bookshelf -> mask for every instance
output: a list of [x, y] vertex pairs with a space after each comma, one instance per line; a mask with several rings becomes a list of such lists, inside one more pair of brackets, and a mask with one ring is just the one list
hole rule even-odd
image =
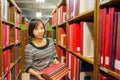
[[[112, 25], [111, 23], [113, 22], [113, 24], [117, 23], [115, 21], [115, 15], [116, 12], [120, 12], [119, 10], [114, 12], [110, 11], [110, 8], [114, 9], [114, 8], [118, 9], [116, 8], [120, 8], [120, 4], [119, 6], [120, 2], [119, 0], [106, 0], [108, 1], [98, 2], [97, 1], [98, 6], [96, 7], [98, 7], [98, 11], [96, 12], [100, 15], [101, 14], [97, 12], [101, 11], [103, 9], [108, 9], [110, 12], [107, 13], [107, 15], [112, 14], [114, 15], [113, 19], [114, 17], [114, 21], [113, 21], [109, 23], [111, 24], [109, 25]], [[109, 75], [116, 78], [118, 80], [120, 80], [120, 76], [119, 72], [117, 72], [116, 73], [115, 68], [116, 65], [111, 65], [113, 66], [110, 65], [111, 66], [107, 68], [106, 66], [99, 66], [100, 71], [104, 72]], [[115, 60], [118, 58], [115, 57], [114, 62], [112, 60], [111, 62], [111, 57], [109, 57], [110, 64], [111, 63], [113, 63], [115, 64]], [[111, 56], [117, 56], [112, 54], [114, 54], [113, 51], [110, 53], [109, 54], [113, 55]], [[116, 49], [116, 46], [114, 46], [114, 42], [112, 42], [112, 47], [113, 45]], [[98, 24], [98, 26], [100, 30], [100, 25], [99, 27], [100, 23], [99, 21]], [[115, 27], [117, 26], [113, 25], [113, 28], [115, 30]], [[116, 45], [120, 45], [116, 42], [115, 43]], [[99, 18], [98, 22], [100, 19], [100, 16], [97, 16]], [[113, 20], [111, 17], [112, 15], [109, 17]], [[114, 35], [119, 35], [117, 33]], [[114, 39], [110, 39], [110, 40], [114, 40]], [[117, 32], [118, 32], [120, 31], [115, 31]], [[112, 50], [114, 50], [113, 47]], [[115, 54], [117, 54], [116, 51]], [[117, 40], [117, 38], [115, 39], [116, 40]], [[114, 69], [112, 68], [113, 67], [114, 67]], [[114, 31], [112, 32], [114, 33]]]
[[45, 37], [48, 37], [53, 38], [52, 33], [52, 19], [50, 18], [49, 17], [46, 23], [45, 22], [45, 26], [46, 32]]
[[[112, 77], [112, 79], [114, 78], [115, 80], [120, 80], [120, 74], [116, 72], [114, 70], [111, 70], [111, 69], [107, 68], [99, 64], [99, 60], [100, 58], [99, 57], [100, 57], [100, 54], [99, 54], [99, 46], [101, 45], [99, 43], [101, 42], [99, 40], [100, 40], [100, 9], [102, 9], [102, 8], [107, 8], [112, 6], [112, 7], [117, 7], [118, 8], [120, 7], [120, 1], [119, 0], [106, 0], [104, 1], [104, 0], [102, 0], [102, 2], [100, 2], [101, 0], [94, 0], [94, 3], [93, 4], [94, 6], [91, 9], [89, 9], [78, 14], [78, 15], [75, 16], [72, 16], [71, 18], [67, 19], [70, 15], [68, 8], [67, 8], [68, 3], [70, 0], [60, 0], [56, 6], [56, 8], [53, 10], [52, 15], [53, 15], [53, 17], [52, 17], [52, 24], [54, 24], [54, 25], [52, 25], [53, 28], [52, 29], [53, 29], [53, 31], [56, 30], [56, 33], [55, 34], [53, 33], [53, 35], [56, 35], [56, 40], [55, 40], [55, 43], [57, 48], [58, 56], [64, 56], [66, 60], [67, 59], [67, 53], [70, 53], [78, 58], [76, 58], [84, 61], [91, 64], [91, 65], [93, 65], [93, 80], [97, 80], [100, 79], [100, 76], [98, 75], [103, 74], [104, 75], [103, 73], [107, 74], [107, 76]], [[69, 28], [68, 29], [69, 25], [74, 24], [74, 23], [80, 23], [81, 21], [84, 21], [84, 22], [92, 22], [94, 26], [94, 28], [93, 28], [93, 34], [94, 34], [93, 39], [94, 40], [94, 54], [93, 54], [93, 57], [83, 56], [83, 54], [81, 54], [81, 52], [77, 52], [69, 48], [69, 44], [68, 44], [70, 39], [69, 39], [70, 38], [68, 34], [70, 31], [68, 30]], [[59, 8], [64, 5], [66, 6], [66, 13], [68, 14], [66, 15], [67, 16], [65, 21], [61, 23], [57, 21], [59, 21], [59, 17], [61, 17], [59, 16], [60, 13], [59, 13]], [[61, 39], [61, 40], [59, 38], [61, 38], [59, 35], [59, 34], [61, 35], [61, 34], [66, 34], [65, 41], [66, 44], [65, 45], [62, 45], [63, 43], [61, 44], [61, 40], [64, 40], [64, 38]], [[59, 28], [64, 28], [65, 31], [64, 33], [59, 33]], [[62, 52], [65, 52], [61, 55], [59, 54], [60, 53], [60, 51], [58, 50], [59, 47], [61, 49], [61, 54]], [[56, 15], [55, 16], [57, 16], [57, 19], [54, 19], [54, 13], [56, 13]], [[87, 0], [84, 1], [87, 1]], [[60, 40], [60, 43], [59, 40]], [[56, 22], [54, 23], [54, 22]], [[63, 16], [62, 17], [63, 17]], [[55, 21], [54, 20], [55, 20]], [[65, 27], [65, 28], [64, 27]], [[78, 35], [79, 36], [79, 35]], [[91, 46], [92, 47], [92, 46]], [[77, 79], [76, 80], [77, 80]]]
[[22, 72], [22, 68], [21, 66], [23, 61], [22, 60], [23, 58], [21, 57], [22, 49], [23, 46], [22, 43], [23, 42], [22, 39], [23, 38], [21, 30], [22, 30], [21, 26], [22, 20], [22, 16], [21, 12], [22, 13], [18, 6], [16, 4], [13, 0], [1, 0], [0, 3], [0, 66], [1, 64], [0, 69], [0, 80], [22, 80], [21, 76]]
[[29, 38], [27, 34], [28, 26], [29, 22], [23, 17], [21, 19], [22, 23], [21, 24], [21, 38], [22, 36], [21, 41], [21, 55], [20, 53], [21, 57], [21, 63], [22, 61], [21, 65], [22, 63], [21, 68], [23, 70], [21, 70], [23, 74], [25, 71], [24, 72], [25, 64], [24, 52], [26, 44], [30, 41], [28, 40]]

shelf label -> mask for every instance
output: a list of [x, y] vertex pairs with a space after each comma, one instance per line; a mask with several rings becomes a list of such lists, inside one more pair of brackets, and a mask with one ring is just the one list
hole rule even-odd
[[24, 31], [26, 29], [25, 24], [21, 24], [21, 30]]
[[52, 25], [49, 25], [48, 27], [48, 31], [52, 31]]
[[108, 73], [108, 69], [107, 69], [104, 67], [100, 67], [101, 70], [107, 73]]

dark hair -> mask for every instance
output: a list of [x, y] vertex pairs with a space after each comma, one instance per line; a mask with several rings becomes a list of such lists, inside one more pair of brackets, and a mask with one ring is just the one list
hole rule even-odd
[[[45, 30], [45, 26], [41, 19], [37, 18], [33, 18], [33, 20], [32, 18], [29, 24], [28, 31], [28, 35], [30, 38], [34, 38], [34, 36], [33, 31], [36, 26], [38, 26], [39, 21], [41, 24], [42, 22], [42, 24]], [[44, 32], [44, 34], [45, 34], [45, 33]]]

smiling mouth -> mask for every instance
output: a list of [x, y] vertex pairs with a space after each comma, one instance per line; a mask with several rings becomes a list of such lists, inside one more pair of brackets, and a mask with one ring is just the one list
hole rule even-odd
[[38, 36], [43, 36], [43, 34], [38, 34]]

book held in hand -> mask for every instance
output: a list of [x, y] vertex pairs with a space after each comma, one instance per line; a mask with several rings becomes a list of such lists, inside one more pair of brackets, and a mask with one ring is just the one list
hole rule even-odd
[[45, 68], [46, 69], [41, 70], [42, 73], [47, 75], [51, 77], [52, 76], [60, 71], [66, 67], [66, 64], [62, 63], [64, 64], [58, 63], [56, 64], [54, 64], [50, 66]]

